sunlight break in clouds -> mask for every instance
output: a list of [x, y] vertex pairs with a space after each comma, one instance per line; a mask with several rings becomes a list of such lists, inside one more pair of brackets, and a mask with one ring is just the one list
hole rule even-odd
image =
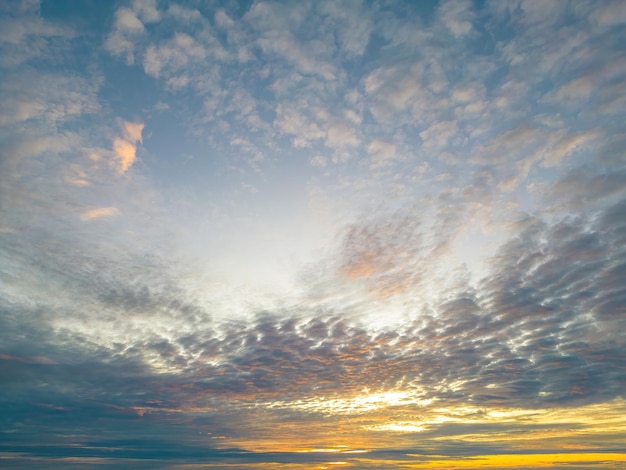
[[625, 2], [618, 0], [406, 1], [263, 0], [219, 2], [187, 0], [121, 0], [117, 2], [73, 2], [65, 0], [0, 1], [0, 407], [0, 460], [3, 468], [277, 468], [541, 468], [611, 469], [624, 467], [626, 434], [626, 157]]

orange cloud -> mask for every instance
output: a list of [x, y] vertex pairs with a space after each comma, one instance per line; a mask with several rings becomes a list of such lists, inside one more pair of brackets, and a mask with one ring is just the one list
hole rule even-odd
[[364, 281], [369, 292], [382, 297], [386, 297], [402, 293], [418, 280], [419, 276], [416, 270], [416, 266], [419, 260], [419, 242], [412, 221], [403, 219], [396, 223], [372, 223], [368, 225], [355, 226], [350, 229], [345, 238], [339, 272], [350, 280]]
[[124, 173], [132, 166], [136, 159], [136, 152], [137, 142], [142, 142], [142, 132], [144, 128], [144, 123], [135, 123], [124, 121], [122, 125], [122, 137], [115, 138], [113, 142], [113, 149], [117, 157], [119, 166], [117, 170], [121, 173]]
[[113, 143], [113, 147], [119, 161], [119, 169], [120, 173], [124, 173], [131, 167], [134, 162], [136, 158], [136, 145], [123, 139], [116, 138]]
[[103, 207], [101, 208], [97, 208], [85, 211], [80, 215], [81, 220], [86, 221], [104, 217], [108, 217], [120, 214], [119, 211], [116, 207]]

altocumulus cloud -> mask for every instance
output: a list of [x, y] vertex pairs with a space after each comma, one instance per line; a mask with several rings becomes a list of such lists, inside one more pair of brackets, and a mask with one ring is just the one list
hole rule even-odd
[[[256, 1], [221, 6], [136, 0], [113, 5], [70, 7], [63, 2], [15, 2], [0, 7], [0, 260], [0, 401], [4, 410], [0, 450], [8, 466], [104, 465], [153, 468], [177, 463], [253, 466], [259, 463], [318, 465], [344, 461], [366, 468], [394, 468], [397, 462], [428, 466], [427, 455], [462, 457], [522, 452], [526, 443], [550, 454], [570, 449], [623, 453], [626, 328], [626, 170], [624, 154], [624, 7], [622, 2], [517, 2], [357, 3]], [[579, 462], [581, 469], [601, 464], [587, 456]], [[288, 288], [266, 285], [280, 278]]]

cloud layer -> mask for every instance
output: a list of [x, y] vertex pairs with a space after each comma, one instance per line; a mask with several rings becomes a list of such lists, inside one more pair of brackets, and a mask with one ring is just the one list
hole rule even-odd
[[297, 469], [343, 463], [360, 468], [441, 467], [470, 456], [506, 468], [503, 455], [532, 453], [528, 466], [550, 463], [563, 468], [617, 468], [625, 459], [624, 391], [626, 382], [626, 169], [624, 155], [624, 4], [620, 2], [441, 2], [416, 6], [410, 2], [259, 2], [214, 5], [136, 0], [116, 5], [83, 6], [68, 10], [50, 2], [18, 2], [0, 7], [0, 320], [0, 401], [4, 410], [0, 457], [11, 467], [122, 466], [233, 465], [288, 464]]

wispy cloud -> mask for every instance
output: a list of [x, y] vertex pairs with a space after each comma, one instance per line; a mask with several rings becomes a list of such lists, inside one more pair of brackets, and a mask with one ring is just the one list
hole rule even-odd
[[81, 214], [80, 219], [86, 221], [96, 219], [104, 217], [109, 217], [114, 216], [119, 214], [119, 210], [114, 207], [104, 207], [100, 208], [96, 208], [92, 209], [86, 211]]

